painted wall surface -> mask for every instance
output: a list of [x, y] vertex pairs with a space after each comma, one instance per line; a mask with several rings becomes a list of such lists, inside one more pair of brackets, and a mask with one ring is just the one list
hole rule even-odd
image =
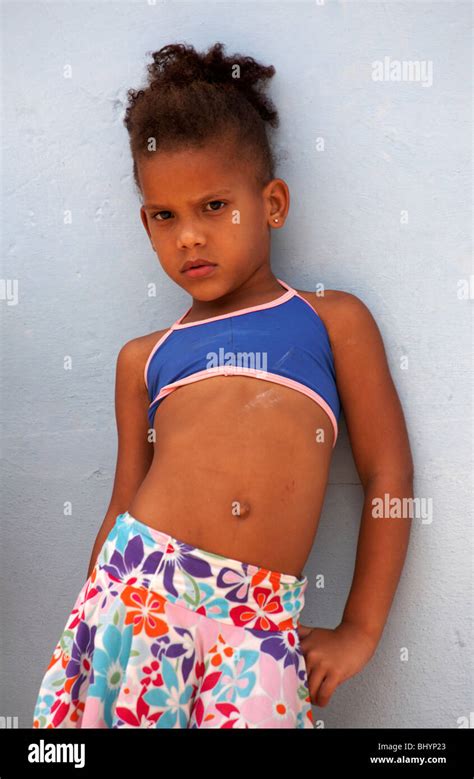
[[[4, 2], [2, 7], [3, 33], [2, 279], [18, 281], [16, 293], [3, 284], [1, 380], [2, 439], [1, 652], [1, 715], [18, 716], [20, 727], [29, 727], [42, 674], [85, 577], [91, 550], [111, 495], [115, 464], [114, 372], [118, 350], [129, 339], [167, 326], [189, 307], [190, 300], [160, 269], [141, 224], [123, 116], [127, 88], [142, 85], [148, 52], [179, 40], [203, 49], [217, 41], [277, 68], [270, 91], [281, 117], [274, 144], [281, 163], [277, 172], [291, 187], [291, 211], [284, 230], [273, 233], [272, 263], [275, 274], [300, 290], [312, 290], [319, 284], [357, 294], [369, 307], [381, 329], [394, 381], [404, 408], [415, 464], [415, 494], [429, 506], [429, 515], [414, 519], [408, 556], [389, 619], [375, 656], [363, 671], [339, 687], [328, 708], [312, 710], [319, 725], [331, 728], [459, 728], [472, 711], [470, 578], [472, 525], [472, 292], [462, 293], [472, 273], [469, 219], [472, 181], [471, 136], [470, 3], [293, 2], [253, 3]], [[363, 496], [343, 418], [319, 531], [305, 570], [309, 580], [303, 623], [334, 628], [340, 620], [351, 583]], [[423, 63], [417, 77], [374, 80], [374, 62], [396, 67], [395, 61]], [[72, 516], [64, 516], [64, 504], [71, 501]], [[148, 296], [149, 284], [156, 284], [157, 297]], [[72, 371], [63, 368], [66, 357], [72, 357]], [[316, 586], [323, 573], [325, 588]]]

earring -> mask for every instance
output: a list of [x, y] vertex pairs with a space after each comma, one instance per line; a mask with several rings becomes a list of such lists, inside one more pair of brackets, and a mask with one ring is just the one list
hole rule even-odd
[[279, 222], [278, 218], [274, 218], [274, 222]]

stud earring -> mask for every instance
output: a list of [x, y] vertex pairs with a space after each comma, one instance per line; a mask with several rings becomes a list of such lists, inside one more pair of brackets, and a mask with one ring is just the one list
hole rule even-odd
[[278, 218], [274, 218], [274, 222], [279, 222]]

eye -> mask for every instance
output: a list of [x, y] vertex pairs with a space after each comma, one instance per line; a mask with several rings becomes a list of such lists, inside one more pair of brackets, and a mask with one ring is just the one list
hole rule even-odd
[[[207, 205], [218, 204], [222, 203], [225, 207], [226, 204], [225, 201], [219, 200], [212, 200], [214, 201], [209, 201], [209, 203], [207, 203]], [[213, 211], [222, 210], [220, 209], [210, 209]]]
[[[167, 211], [162, 211], [158, 212], [151, 213], [151, 218], [156, 221], [169, 221], [169, 218], [162, 217], [162, 215], [169, 215], [173, 212]], [[206, 205], [212, 206], [216, 204], [222, 204], [222, 206], [226, 206], [226, 202], [221, 200], [215, 200], [209, 201]], [[219, 208], [211, 208], [212, 211], [218, 211], [223, 209]]]

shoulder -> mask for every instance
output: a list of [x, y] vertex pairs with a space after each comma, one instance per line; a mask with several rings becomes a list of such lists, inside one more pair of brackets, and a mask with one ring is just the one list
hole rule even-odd
[[378, 332], [378, 327], [370, 310], [363, 300], [351, 293], [339, 290], [327, 289], [320, 293], [309, 291], [298, 291], [313, 308], [320, 317], [327, 329], [332, 345], [336, 346], [343, 342], [349, 341], [356, 336]]
[[170, 328], [166, 328], [145, 335], [133, 338], [123, 344], [119, 350], [117, 358], [117, 371], [125, 373], [138, 379], [142, 383], [145, 367], [151, 352], [155, 345], [168, 330]]
[[120, 348], [119, 353], [123, 357], [128, 360], [141, 360], [145, 354], [148, 358], [148, 353], [159, 339], [167, 332], [169, 328], [165, 328], [145, 335], [133, 338], [128, 341]]
[[317, 292], [297, 290], [314, 308], [318, 314], [320, 310], [327, 317], [334, 318], [336, 313], [341, 314], [345, 312], [353, 316], [361, 315], [365, 311], [369, 311], [366, 305], [360, 298], [353, 294], [345, 291], [330, 289], [326, 289], [321, 292]]

